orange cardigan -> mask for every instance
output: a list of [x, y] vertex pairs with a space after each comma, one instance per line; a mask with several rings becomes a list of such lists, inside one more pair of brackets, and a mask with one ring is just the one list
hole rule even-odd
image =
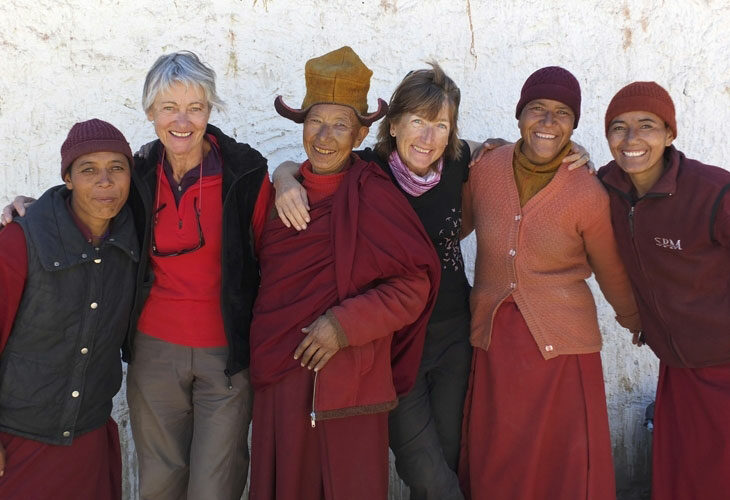
[[563, 354], [579, 354], [601, 351], [601, 339], [593, 296], [585, 280], [594, 272], [603, 294], [613, 307], [621, 325], [632, 330], [640, 329], [638, 313], [628, 278], [617, 251], [610, 220], [609, 199], [599, 180], [585, 169], [572, 172], [561, 166], [552, 181], [521, 208], [512, 165], [515, 145], [505, 145], [487, 154], [471, 169], [467, 188], [477, 240], [477, 253], [474, 286], [471, 295], [471, 344], [486, 350], [489, 346], [493, 319], [501, 302], [511, 294], [518, 306], [544, 358], [548, 359]]

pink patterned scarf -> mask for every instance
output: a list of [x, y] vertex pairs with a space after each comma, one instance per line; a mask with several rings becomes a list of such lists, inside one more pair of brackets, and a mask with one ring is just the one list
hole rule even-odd
[[431, 170], [423, 177], [419, 176], [408, 169], [395, 149], [390, 155], [388, 161], [389, 165], [394, 176], [401, 188], [410, 195], [417, 197], [428, 191], [439, 183], [443, 166], [443, 156], [438, 161], [436, 167], [436, 171]]

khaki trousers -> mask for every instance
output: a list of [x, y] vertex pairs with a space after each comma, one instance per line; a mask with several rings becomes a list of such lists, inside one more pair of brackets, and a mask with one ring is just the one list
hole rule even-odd
[[231, 389], [224, 373], [229, 348], [194, 348], [172, 344], [138, 332], [136, 339], [133, 363], [129, 365], [127, 380], [127, 394], [132, 432], [139, 462], [139, 496], [141, 500], [208, 500], [239, 500], [245, 487], [249, 462], [247, 438], [252, 406], [252, 393], [247, 369], [231, 377]]

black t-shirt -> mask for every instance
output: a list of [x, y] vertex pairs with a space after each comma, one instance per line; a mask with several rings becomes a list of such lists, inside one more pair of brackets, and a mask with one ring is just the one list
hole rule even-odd
[[394, 183], [401, 191], [414, 209], [433, 243], [441, 262], [441, 280], [436, 303], [430, 320], [437, 321], [469, 313], [469, 293], [470, 289], [465, 273], [464, 264], [460, 246], [460, 235], [462, 219], [462, 186], [468, 180], [470, 152], [468, 144], [462, 140], [461, 149], [461, 156], [458, 160], [445, 162], [439, 183], [420, 196], [412, 196], [402, 190], [394, 177], [388, 164], [384, 161], [370, 148], [355, 152], [365, 161], [377, 163], [391, 178]]

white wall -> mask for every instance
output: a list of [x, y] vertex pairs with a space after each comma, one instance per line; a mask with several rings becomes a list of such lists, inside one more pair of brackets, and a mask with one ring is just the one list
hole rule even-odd
[[[603, 112], [617, 89], [634, 80], [655, 80], [667, 88], [676, 101], [679, 131], [676, 145], [691, 157], [728, 168], [727, 125], [730, 121], [730, 6], [726, 0], [577, 0], [571, 3], [554, 0], [481, 1], [477, 0], [213, 0], [183, 1], [56, 0], [2, 0], [0, 6], [0, 204], [5, 205], [15, 193], [37, 194], [59, 181], [59, 147], [72, 123], [93, 117], [105, 118], [124, 130], [134, 149], [155, 136], [141, 109], [140, 96], [145, 72], [160, 53], [191, 48], [218, 71], [219, 91], [229, 105], [226, 113], [212, 116], [211, 122], [260, 150], [274, 166], [286, 158], [301, 159], [299, 128], [276, 114], [271, 103], [279, 93], [296, 106], [304, 96], [303, 67], [307, 59], [348, 43], [374, 71], [370, 99], [386, 98], [408, 70], [424, 66], [424, 60], [437, 59], [462, 88], [461, 135], [475, 139], [499, 136], [514, 140], [518, 137], [514, 109], [523, 80], [538, 67], [556, 64], [570, 69], [579, 79], [584, 93], [581, 123], [573, 138], [590, 149], [597, 166], [610, 158], [603, 134]], [[627, 332], [619, 330], [607, 305], [599, 297], [599, 310], [605, 341], [603, 355], [618, 482], [623, 498], [635, 497], [646, 484], [649, 436], [640, 426], [644, 407], [652, 399], [657, 363], [647, 348], [632, 348]], [[120, 398], [116, 414], [126, 443], [129, 435], [124, 403]], [[132, 466], [126, 478], [133, 482], [136, 477]], [[465, 252], [473, 254], [473, 243], [467, 242]]]

